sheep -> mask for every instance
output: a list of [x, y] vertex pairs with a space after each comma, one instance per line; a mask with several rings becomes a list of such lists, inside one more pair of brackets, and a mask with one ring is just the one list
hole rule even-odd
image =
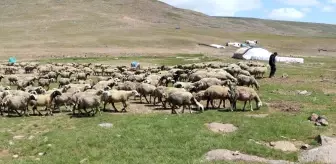
[[205, 78], [201, 79], [201, 80], [194, 83], [195, 87], [193, 91], [197, 91], [195, 92], [202, 90], [204, 90], [208, 88], [213, 85], [223, 85], [227, 82], [226, 81], [222, 81], [216, 78]]
[[140, 84], [141, 83], [129, 82], [131, 81], [126, 81], [123, 83], [117, 83], [115, 87], [116, 90], [124, 90], [128, 91], [132, 90], [136, 90], [136, 86]]
[[256, 78], [264, 78], [264, 75], [267, 71], [267, 67], [254, 67], [253, 74], [254, 74]]
[[71, 83], [73, 80], [74, 79], [67, 78], [63, 78], [63, 77], [59, 79], [59, 87], [57, 88], [60, 88]]
[[251, 75], [249, 71], [245, 70], [240, 70], [238, 75], [243, 75], [250, 76]]
[[77, 80], [87, 80], [87, 78], [90, 74], [91, 73], [87, 73], [81, 72], [83, 73], [78, 73], [77, 76]]
[[187, 91], [191, 91], [195, 88], [194, 83], [188, 82], [176, 82], [173, 86], [173, 87], [178, 88], [183, 88], [187, 90]]
[[252, 112], [253, 110], [251, 102], [253, 100], [257, 101], [256, 102], [256, 108], [258, 109], [262, 106], [262, 102], [258, 95], [256, 91], [252, 88], [242, 86], [238, 86], [234, 87], [230, 87], [229, 95], [231, 104], [231, 111], [236, 110], [236, 104], [237, 100], [242, 101], [244, 101], [244, 104], [243, 111], [245, 111], [245, 109], [247, 101], [249, 101], [250, 109]]
[[99, 107], [100, 105], [101, 100], [100, 96], [93, 94], [85, 94], [87, 95], [82, 95], [78, 97], [77, 105], [77, 109], [79, 110], [82, 109], [89, 115], [91, 111], [89, 112], [85, 109], [90, 108], [95, 109], [95, 111], [92, 110], [93, 114], [91, 115], [94, 116], [98, 111], [100, 115], [102, 115]]
[[16, 75], [12, 75], [8, 77], [8, 80], [11, 86], [11, 83], [13, 85], [17, 84], [18, 81], [18, 77]]
[[28, 87], [24, 88], [24, 91], [26, 91], [30, 93], [30, 92], [34, 91], [38, 94], [44, 94], [46, 92], [44, 88], [40, 86], [36, 87], [32, 86], [26, 86]]
[[53, 115], [51, 108], [52, 103], [55, 97], [59, 95], [63, 95], [62, 94], [60, 91], [56, 90], [54, 91], [50, 94], [38, 95], [36, 95], [36, 101], [31, 104], [33, 107], [33, 111], [35, 111], [35, 110], [41, 115], [42, 115], [37, 108], [39, 106], [44, 106], [46, 111], [47, 111], [46, 115], [51, 114], [49, 115]]
[[188, 79], [189, 75], [185, 73], [184, 73], [180, 75], [179, 80], [180, 81], [185, 81], [183, 82], [188, 81]]
[[60, 75], [62, 78], [70, 78], [73, 73], [74, 72], [69, 72], [63, 71], [65, 72], [61, 72]]
[[0, 87], [0, 92], [2, 92], [6, 90], [10, 90], [12, 88], [9, 86], [5, 86], [7, 87], [1, 86]]
[[53, 78], [49, 79], [45, 79], [41, 78], [43, 79], [39, 79], [38, 84], [40, 85], [38, 86], [47, 87], [47, 90], [51, 89], [50, 88], [50, 83], [55, 81], [55, 79]]
[[52, 71], [48, 73], [47, 76], [49, 79], [54, 78], [52, 79], [57, 79], [59, 74], [56, 72]]
[[190, 113], [192, 113], [190, 105], [195, 104], [200, 108], [202, 112], [204, 112], [204, 108], [203, 105], [200, 104], [190, 92], [184, 91], [176, 91], [178, 92], [174, 92], [168, 95], [168, 97], [166, 97], [167, 102], [168, 102], [171, 104], [172, 114], [177, 114], [176, 110], [174, 109], [178, 106], [183, 106], [182, 113], [184, 113], [185, 106], [188, 106]]
[[134, 96], [138, 96], [139, 94], [136, 90], [128, 91], [110, 90], [112, 91], [104, 91], [102, 94], [101, 98], [104, 103], [103, 111], [104, 110], [105, 112], [107, 103], [111, 103], [113, 108], [114, 108], [115, 112], [119, 112], [116, 108], [114, 104], [114, 103], [121, 102], [122, 102], [124, 109], [123, 107], [122, 111], [126, 112], [127, 104], [127, 100], [128, 102], [129, 97]]
[[[64, 105], [68, 111], [68, 105], [71, 105], [72, 103], [71, 98], [73, 94], [80, 92], [78, 89], [77, 91], [76, 91], [73, 93], [62, 93], [62, 94], [55, 97], [53, 101], [54, 101], [54, 106], [53, 110], [56, 110], [56, 108], [60, 108], [61, 105]], [[61, 108], [60, 111], [61, 113]]]
[[224, 86], [217, 85], [213, 85], [206, 89], [204, 93], [204, 97], [207, 99], [207, 103], [206, 107], [208, 110], [209, 106], [209, 102], [211, 102], [212, 108], [214, 108], [213, 100], [218, 99], [220, 99], [220, 102], [218, 107], [216, 108], [220, 108], [220, 106], [223, 100], [223, 106], [225, 109], [225, 100], [230, 98], [229, 95], [229, 88]]
[[112, 77], [108, 77], [100, 76], [97, 78], [98, 83], [100, 81], [107, 81], [112, 79]]
[[116, 85], [116, 83], [112, 78], [111, 80], [105, 81], [100, 81], [93, 86], [92, 89], [100, 90], [103, 89], [108, 86], [108, 87], [113, 88], [114, 85]]
[[[140, 103], [142, 103], [142, 96], [144, 96], [144, 97], [147, 102], [147, 103], [151, 103], [151, 98], [156, 87], [152, 85], [145, 83], [140, 83], [142, 84], [138, 85], [136, 89], [137, 91], [140, 95]], [[148, 102], [148, 100], [146, 96], [149, 95], [150, 97]]]
[[238, 85], [243, 86], [245, 85], [249, 87], [252, 86], [252, 87], [254, 86], [258, 91], [260, 86], [256, 79], [252, 76], [238, 75], [237, 80], [238, 78]]
[[27, 81], [18, 81], [17, 84], [17, 90], [24, 90], [25, 88], [26, 87], [33, 84], [31, 83], [33, 82]]
[[24, 111], [24, 114], [28, 116], [29, 116], [28, 110], [27, 106], [29, 101], [33, 100], [37, 100], [36, 99], [35, 95], [29, 95], [29, 97], [24, 96], [20, 95], [8, 95], [3, 99], [2, 104], [2, 105], [7, 107], [8, 109], [8, 117], [10, 113], [10, 112], [14, 110], [20, 117], [22, 115], [17, 111], [20, 110]]

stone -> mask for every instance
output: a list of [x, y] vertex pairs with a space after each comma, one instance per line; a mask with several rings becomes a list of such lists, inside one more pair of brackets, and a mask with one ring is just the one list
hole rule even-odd
[[292, 143], [288, 141], [277, 141], [273, 143], [275, 144], [274, 145], [273, 148], [278, 150], [285, 151], [293, 152], [298, 151], [298, 150], [293, 143]]
[[316, 113], [314, 113], [310, 116], [309, 120], [315, 122], [316, 122], [319, 117]]
[[316, 127], [317, 126], [321, 126], [321, 123], [317, 122], [315, 122]]
[[275, 142], [270, 142], [269, 145], [273, 147], [275, 146]]
[[319, 147], [306, 151], [304, 151], [300, 153], [298, 158], [300, 163], [328, 163], [332, 164], [336, 163], [336, 144], [331, 144], [333, 145], [328, 145]]
[[11, 157], [15, 158], [18, 158], [20, 156], [16, 154]]
[[231, 124], [225, 124], [213, 122], [213, 123], [206, 124], [208, 128], [212, 131], [216, 133], [230, 133], [236, 131], [238, 128], [235, 126]]
[[41, 156], [45, 155], [45, 152], [42, 152], [38, 153], [39, 156]]
[[301, 149], [306, 150], [310, 147], [309, 146], [308, 144], [305, 144], [301, 146]]
[[256, 156], [244, 154], [240, 153], [236, 151], [232, 151], [224, 149], [215, 149], [217, 150], [212, 150], [206, 153], [205, 156], [205, 160], [208, 161], [231, 161], [235, 162], [238, 161], [253, 162], [260, 163], [279, 164], [293, 164], [293, 162], [286, 161], [280, 160], [271, 160]]
[[78, 163], [82, 164], [88, 161], [88, 160], [89, 159], [85, 158], [83, 159]]
[[16, 140], [20, 140], [24, 138], [26, 136], [20, 135], [16, 135], [18, 136], [14, 136], [13, 139]]
[[46, 146], [51, 147], [52, 147], [52, 144], [49, 144]]
[[31, 136], [28, 137], [29, 140], [31, 140], [35, 138], [35, 137], [31, 135]]
[[256, 118], [264, 118], [268, 116], [270, 114], [250, 114], [245, 116]]
[[287, 73], [283, 73], [281, 77], [284, 78], [288, 78], [288, 74]]
[[14, 145], [14, 142], [13, 141], [9, 141], [9, 145]]
[[322, 146], [329, 145], [334, 145], [335, 144], [336, 146], [336, 138], [334, 137], [328, 137], [323, 135], [319, 135], [318, 138], [319, 142]]
[[101, 127], [109, 128], [113, 127], [113, 124], [112, 123], [102, 123], [98, 125]]
[[326, 126], [328, 126], [329, 123], [328, 122], [326, 119], [321, 119], [318, 121], [321, 125]]

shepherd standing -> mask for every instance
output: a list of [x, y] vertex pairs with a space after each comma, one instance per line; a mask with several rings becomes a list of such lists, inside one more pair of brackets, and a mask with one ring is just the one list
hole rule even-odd
[[269, 64], [271, 68], [271, 72], [270, 73], [269, 78], [273, 78], [276, 71], [276, 64], [275, 66], [276, 60], [276, 56], [278, 55], [277, 52], [275, 52], [270, 56], [269, 60]]

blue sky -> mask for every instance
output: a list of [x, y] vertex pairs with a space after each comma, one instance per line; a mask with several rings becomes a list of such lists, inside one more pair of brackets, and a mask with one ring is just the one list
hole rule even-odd
[[184, 8], [193, 10], [197, 11], [213, 16], [226, 16], [249, 17], [282, 20], [313, 22], [323, 23], [336, 24], [336, 0], [159, 0], [177, 7]]

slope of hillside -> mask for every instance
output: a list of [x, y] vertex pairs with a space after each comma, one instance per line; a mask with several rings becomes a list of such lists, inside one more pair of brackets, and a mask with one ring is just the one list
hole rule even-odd
[[[195, 48], [196, 42], [211, 42], [224, 44], [229, 41], [249, 39], [245, 37], [254, 37], [254, 39], [261, 39], [265, 46], [272, 47], [277, 44], [273, 42], [274, 38], [268, 34], [326, 37], [336, 36], [336, 25], [331, 25], [288, 22], [240, 18], [232, 18], [210, 17], [204, 14], [188, 10], [176, 8], [156, 0], [115, 0], [111, 1], [107, 0], [46, 0], [2, 0], [0, 4], [0, 56], [20, 55], [29, 54], [28, 56], [42, 56], [45, 54], [53, 55], [90, 52], [91, 53], [115, 53], [141, 51], [143, 53], [167, 52], [171, 53], [180, 52], [199, 52]], [[291, 44], [287, 43], [286, 49], [293, 47], [299, 47], [300, 42], [292, 42]], [[315, 44], [320, 43], [321, 40], [318, 39], [310, 42]], [[181, 30], [176, 30], [177, 25], [181, 27]], [[283, 46], [274, 46], [281, 49]], [[281, 40], [281, 35], [276, 37]], [[121, 48], [123, 51], [116, 51]]]

